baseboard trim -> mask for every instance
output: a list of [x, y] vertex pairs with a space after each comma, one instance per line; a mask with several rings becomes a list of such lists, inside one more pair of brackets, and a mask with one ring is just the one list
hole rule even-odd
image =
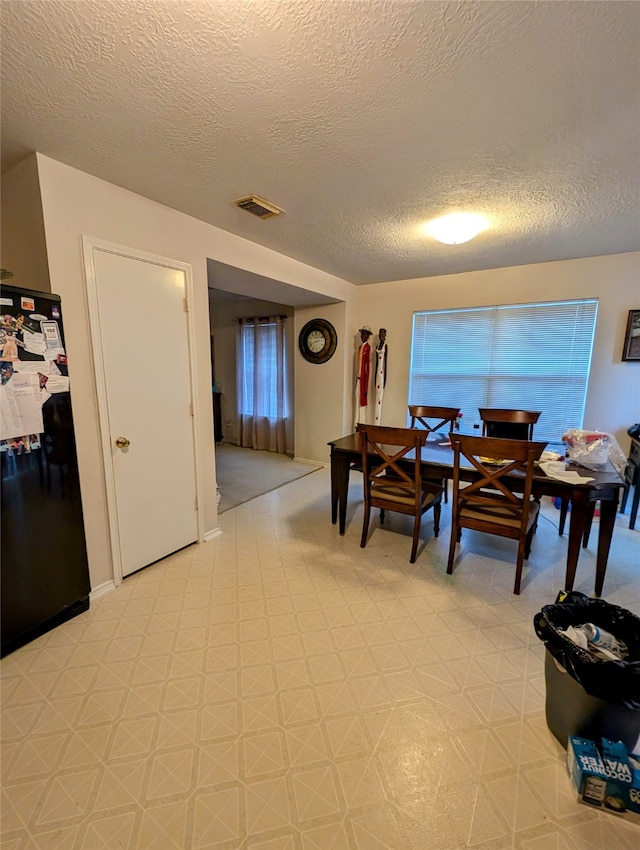
[[202, 542], [205, 543], [222, 535], [222, 529], [218, 527], [218, 528], [209, 531], [204, 534]]
[[113, 580], [110, 580], [101, 584], [94, 589], [91, 590], [90, 595], [90, 600], [94, 601], [100, 597], [116, 589], [115, 584]]
[[319, 467], [325, 467], [329, 466], [329, 462], [322, 462], [315, 460], [303, 458], [296, 456], [295, 455], [292, 459], [297, 462], [308, 465]]

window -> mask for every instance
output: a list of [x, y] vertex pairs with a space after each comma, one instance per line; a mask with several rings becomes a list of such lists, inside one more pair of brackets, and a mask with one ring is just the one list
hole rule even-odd
[[558, 444], [567, 428], [582, 426], [597, 311], [597, 299], [435, 311], [415, 313], [413, 319], [409, 393], [409, 404], [456, 405], [460, 407], [467, 422], [478, 419], [478, 407], [512, 408], [543, 411], [534, 431], [535, 438]]
[[276, 419], [288, 416], [286, 395], [283, 391], [284, 377], [286, 373], [285, 350], [280, 320], [276, 321], [249, 319], [241, 323], [241, 357], [239, 373], [239, 409], [241, 414]]

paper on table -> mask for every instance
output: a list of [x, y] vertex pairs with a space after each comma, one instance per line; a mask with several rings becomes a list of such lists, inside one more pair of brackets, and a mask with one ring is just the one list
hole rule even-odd
[[550, 461], [559, 461], [562, 456], [560, 453], [548, 450], [544, 450], [540, 456], [539, 463]]
[[545, 473], [549, 477], [569, 483], [582, 484], [595, 480], [593, 477], [580, 476], [576, 471], [566, 469], [563, 462], [555, 461], [546, 461], [538, 463], [540, 467]]

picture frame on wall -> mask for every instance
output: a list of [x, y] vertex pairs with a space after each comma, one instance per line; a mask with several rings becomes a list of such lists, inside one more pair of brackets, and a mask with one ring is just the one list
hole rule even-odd
[[624, 342], [622, 358], [623, 361], [640, 361], [640, 309], [631, 309], [629, 313]]

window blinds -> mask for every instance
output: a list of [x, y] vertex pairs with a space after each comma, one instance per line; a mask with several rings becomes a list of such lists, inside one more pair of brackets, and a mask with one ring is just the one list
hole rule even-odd
[[567, 428], [582, 426], [597, 311], [597, 299], [422, 312], [414, 313], [409, 388], [409, 404], [461, 406], [465, 425], [478, 420], [478, 407], [512, 408], [543, 411], [534, 431], [534, 438], [558, 444]]

